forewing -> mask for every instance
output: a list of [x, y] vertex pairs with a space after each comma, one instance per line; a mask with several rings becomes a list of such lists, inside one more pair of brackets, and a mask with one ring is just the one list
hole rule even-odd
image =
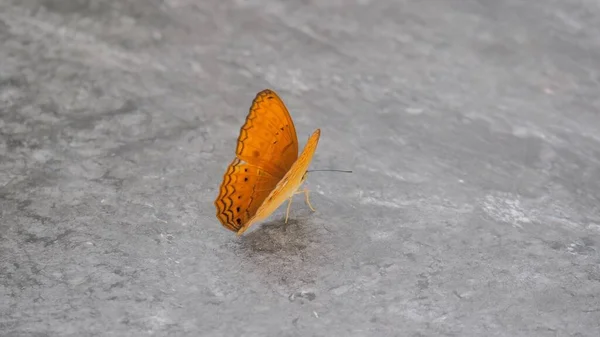
[[298, 157], [298, 141], [294, 124], [288, 111], [283, 102], [275, 92], [267, 89], [260, 92], [254, 99], [245, 123], [241, 128], [236, 151], [237, 157], [247, 163], [263, 169], [273, 176], [279, 178], [284, 176]]

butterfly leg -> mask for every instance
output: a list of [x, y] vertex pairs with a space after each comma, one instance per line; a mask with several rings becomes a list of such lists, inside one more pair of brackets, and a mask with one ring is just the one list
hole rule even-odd
[[306, 187], [303, 191], [305, 195], [305, 200], [308, 205], [313, 212], [316, 211], [313, 207], [310, 202], [309, 195], [309, 191]]
[[316, 211], [313, 207], [310, 202], [309, 195], [309, 191], [307, 188], [303, 188], [305, 189], [297, 191], [293, 194], [300, 194], [304, 193], [305, 195], [305, 200], [307, 204], [310, 208], [312, 211]]
[[288, 200], [288, 204], [286, 212], [285, 222], [287, 225], [289, 213], [293, 198], [293, 193]]

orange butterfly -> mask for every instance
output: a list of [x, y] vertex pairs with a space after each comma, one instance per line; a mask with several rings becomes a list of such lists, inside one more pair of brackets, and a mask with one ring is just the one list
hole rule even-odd
[[302, 153], [298, 157], [298, 141], [293, 121], [283, 102], [275, 92], [267, 89], [258, 93], [253, 102], [245, 123], [241, 128], [236, 150], [236, 156], [225, 172], [218, 196], [214, 203], [217, 211], [216, 215], [224, 227], [241, 235], [254, 223], [269, 217], [284, 201], [289, 200], [285, 220], [286, 224], [292, 199], [295, 194], [304, 193], [307, 204], [314, 211], [309, 199], [309, 190], [297, 191], [306, 178], [306, 173], [317, 146], [320, 135], [319, 128], [311, 135]]

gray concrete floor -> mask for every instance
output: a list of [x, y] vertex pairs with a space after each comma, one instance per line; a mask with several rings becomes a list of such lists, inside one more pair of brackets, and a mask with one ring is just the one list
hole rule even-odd
[[[141, 0], [111, 1], [62, 0], [0, 0], [0, 336], [600, 336], [600, 7], [596, 0], [461, 0], [249, 1]], [[302, 146], [313, 129], [322, 128], [322, 137], [311, 168], [353, 169], [353, 174], [313, 173], [307, 181], [317, 212], [312, 213], [299, 198], [293, 205], [292, 222], [283, 226], [284, 208], [240, 238], [220, 226], [213, 204], [225, 168], [233, 158], [236, 138], [255, 93], [265, 88], [277, 90], [292, 113]]]

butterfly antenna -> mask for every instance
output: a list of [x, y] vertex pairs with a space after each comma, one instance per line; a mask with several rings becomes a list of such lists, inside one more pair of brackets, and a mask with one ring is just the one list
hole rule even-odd
[[345, 170], [327, 169], [318, 169], [316, 170], [308, 170], [307, 173], [312, 172], [339, 172], [348, 173], [352, 173], [352, 171], [350, 170]]

